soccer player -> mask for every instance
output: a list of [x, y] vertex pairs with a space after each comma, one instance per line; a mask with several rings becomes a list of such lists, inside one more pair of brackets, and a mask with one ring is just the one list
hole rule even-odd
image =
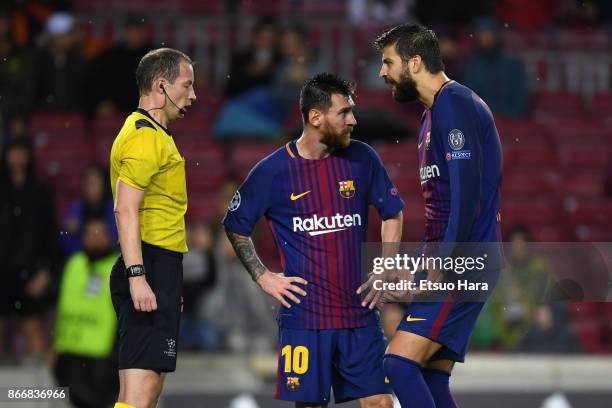
[[[307, 81], [301, 89], [300, 104], [304, 129], [300, 138], [287, 144], [259, 162], [252, 170], [231, 201], [224, 222], [226, 233], [238, 256], [253, 279], [263, 290], [281, 303], [277, 318], [280, 329], [278, 370], [276, 398], [295, 402], [296, 407], [325, 407], [329, 402], [332, 387], [336, 403], [360, 398], [361, 407], [391, 408], [390, 387], [385, 383], [382, 364], [385, 344], [377, 313], [363, 306], [356, 291], [360, 284], [361, 245], [365, 240], [369, 205], [374, 205], [383, 220], [381, 234], [384, 242], [400, 242], [401, 236], [403, 202], [388, 176], [379, 157], [371, 147], [349, 137], [356, 123], [353, 113], [353, 84], [331, 74], [322, 73]], [[280, 253], [283, 272], [273, 273], [262, 264], [249, 237], [258, 219], [266, 217]]]
[[167, 126], [185, 115], [187, 107], [195, 101], [193, 68], [191, 58], [176, 49], [161, 48], [149, 52], [141, 60], [137, 68], [136, 76], [140, 97], [138, 109], [128, 117], [113, 144], [110, 156], [112, 189], [121, 250], [121, 254], [113, 268], [110, 280], [112, 300], [118, 319], [118, 327], [120, 392], [116, 408], [147, 408], [156, 406], [162, 389], [165, 373], [174, 371], [176, 366], [178, 332], [181, 308], [182, 254], [187, 252], [184, 216], [187, 208], [187, 199], [184, 161]]
[[[501, 180], [502, 158], [500, 142], [491, 112], [485, 103], [472, 90], [446, 77], [437, 39], [434, 32], [416, 24], [406, 24], [392, 28], [376, 39], [375, 45], [382, 53], [382, 66], [379, 74], [392, 88], [393, 98], [399, 102], [420, 102], [425, 108], [421, 121], [418, 143], [421, 185], [425, 201], [426, 227], [423, 242], [437, 243], [447, 251], [459, 242], [478, 242], [489, 247], [491, 254], [482, 280], [494, 285], [502, 265], [500, 243], [500, 202], [499, 189]], [[456, 301], [454, 293], [444, 301], [432, 302], [414, 302], [409, 305], [384, 358], [384, 370], [403, 407], [426, 408], [448, 408], [457, 406], [449, 390], [449, 377], [455, 362], [463, 362], [469, 338], [484, 302]], [[435, 280], [442, 271], [427, 270], [429, 280]]]

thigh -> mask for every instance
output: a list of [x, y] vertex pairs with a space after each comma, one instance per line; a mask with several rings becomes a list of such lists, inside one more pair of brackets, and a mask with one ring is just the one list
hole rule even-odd
[[308, 330], [281, 328], [279, 334], [279, 350], [276, 398], [278, 399], [300, 403], [304, 406], [315, 406], [326, 405], [330, 398], [333, 344], [333, 330]]
[[337, 343], [333, 359], [334, 369], [332, 376], [332, 383], [335, 402], [340, 403], [356, 399], [391, 393], [391, 388], [386, 382], [382, 364], [386, 343], [381, 327], [377, 325], [368, 327], [337, 330]]
[[445, 359], [460, 362], [464, 361], [465, 355], [471, 334], [479, 314], [484, 304], [483, 302], [456, 302], [450, 299], [445, 302], [422, 302], [410, 304], [407, 308], [405, 315], [398, 328], [398, 332], [411, 333], [425, 338], [441, 346], [431, 355], [427, 354], [426, 359], [441, 360]]

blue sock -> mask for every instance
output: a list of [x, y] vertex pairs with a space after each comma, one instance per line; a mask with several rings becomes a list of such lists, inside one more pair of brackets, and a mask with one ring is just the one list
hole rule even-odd
[[435, 402], [436, 408], [459, 408], [453, 397], [450, 391], [449, 382], [450, 378], [450, 374], [440, 370], [434, 369], [422, 369], [423, 377], [429, 388]]
[[395, 393], [402, 407], [411, 408], [436, 408], [432, 395], [423, 377], [421, 370], [421, 365], [413, 360], [392, 354], [385, 354], [383, 361], [383, 365], [385, 374], [388, 378]]

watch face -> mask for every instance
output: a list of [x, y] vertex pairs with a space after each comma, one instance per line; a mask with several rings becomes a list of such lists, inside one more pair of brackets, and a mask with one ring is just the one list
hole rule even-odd
[[128, 276], [139, 276], [144, 274], [145, 273], [143, 265], [133, 265], [129, 267], [128, 267], [126, 271]]

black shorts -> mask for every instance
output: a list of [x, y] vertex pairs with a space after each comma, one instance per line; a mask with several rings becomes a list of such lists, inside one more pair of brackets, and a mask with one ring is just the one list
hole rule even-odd
[[150, 312], [136, 311], [131, 298], [128, 279], [125, 274], [125, 266], [121, 255], [117, 260], [112, 270], [110, 281], [112, 301], [118, 320], [119, 369], [137, 368], [154, 370], [160, 372], [175, 372], [178, 347], [178, 338], [181, 309], [181, 293], [183, 272], [182, 267], [182, 254], [157, 247], [142, 242], [142, 252], [147, 281], [156, 296], [157, 310]]

